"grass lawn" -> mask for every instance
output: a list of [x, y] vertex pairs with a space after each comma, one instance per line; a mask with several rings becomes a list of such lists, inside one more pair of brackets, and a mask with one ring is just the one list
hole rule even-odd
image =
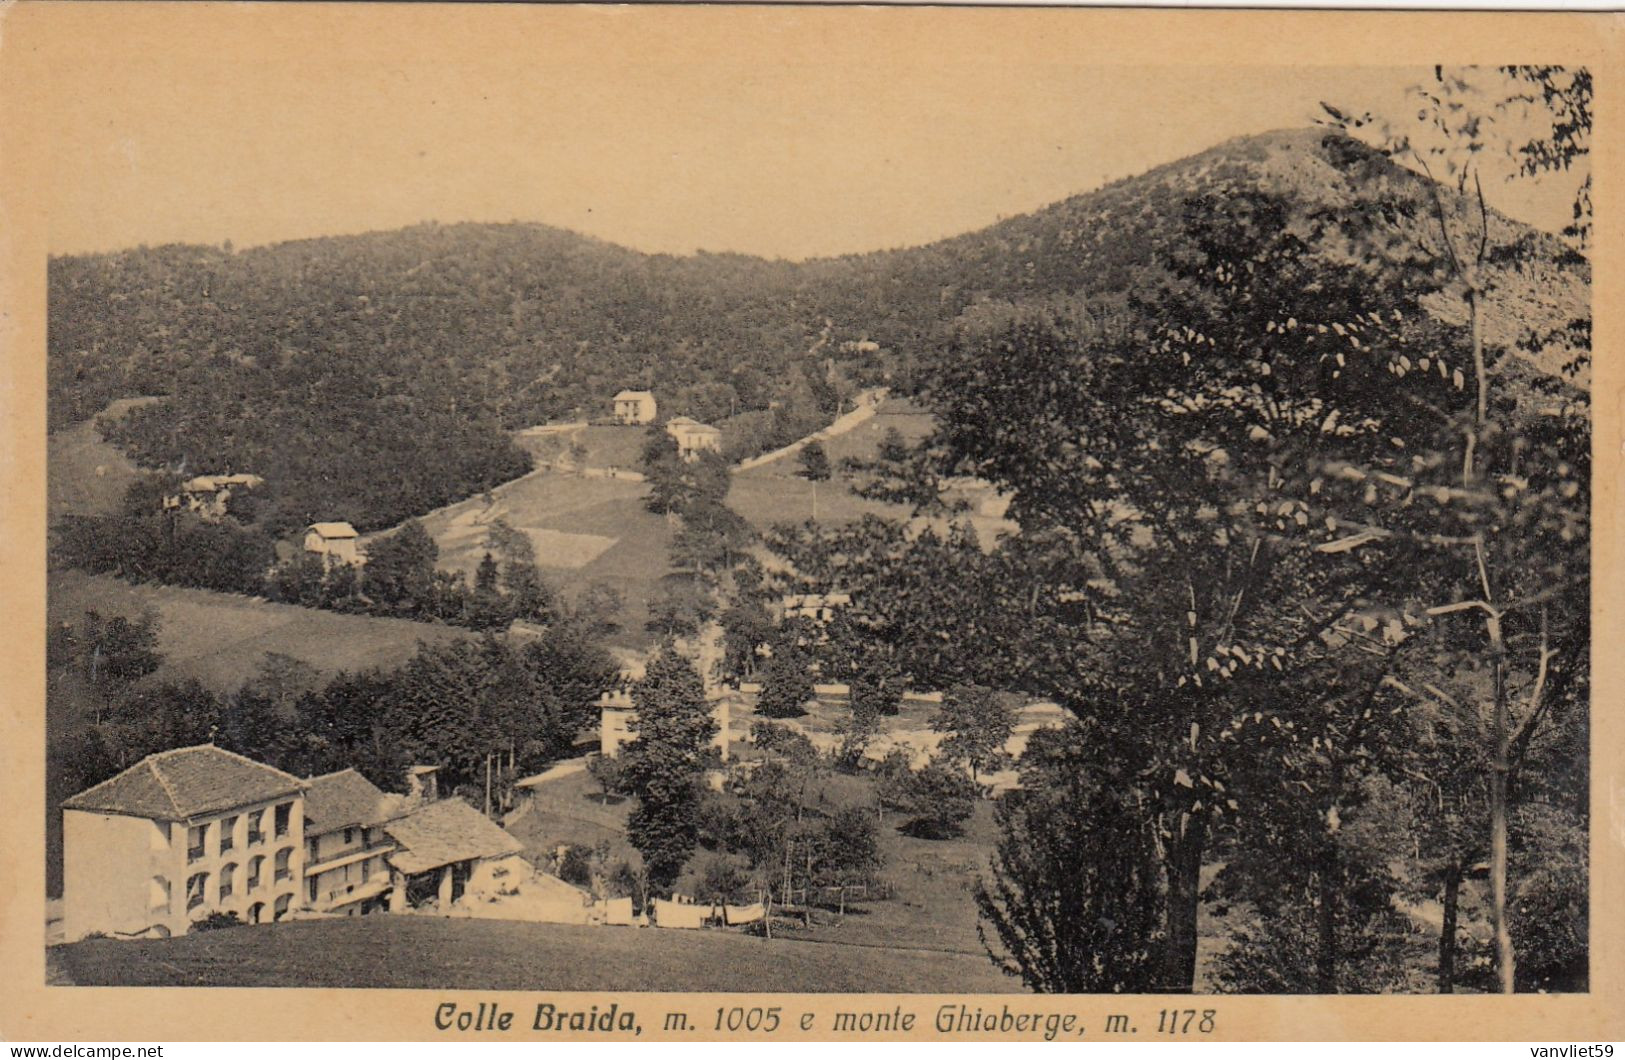
[[586, 425], [576, 429], [537, 435], [521, 435], [517, 441], [540, 462], [560, 461], [578, 446], [585, 451], [584, 467], [640, 470], [642, 448], [646, 437], [647, 427], [614, 425]]
[[583, 771], [552, 780], [533, 789], [530, 810], [507, 826], [507, 830], [525, 844], [527, 855], [538, 856], [550, 853], [560, 844], [593, 846], [602, 841], [610, 844], [612, 857], [627, 858], [633, 853], [625, 838], [626, 818], [633, 804], [627, 798], [612, 796], [606, 804], [597, 782]]
[[506, 921], [377, 915], [365, 917], [225, 929], [165, 940], [135, 941], [88, 940], [48, 951], [48, 965], [53, 981], [80, 985], [411, 988], [445, 988], [550, 991], [895, 992], [932, 993], [1015, 992], [1020, 982], [1001, 975], [985, 957], [789, 939], [766, 940], [726, 932], [566, 926]]
[[141, 470], [119, 450], [103, 440], [97, 422], [120, 417], [130, 408], [157, 400], [153, 398], [130, 398], [113, 402], [100, 414], [71, 427], [51, 433], [47, 439], [47, 489], [48, 515], [53, 522], [65, 514], [99, 515], [110, 513], [118, 508], [129, 485]]
[[646, 511], [642, 503], [648, 487], [640, 482], [541, 472], [508, 482], [493, 491], [491, 505], [480, 496], [437, 510], [421, 519], [440, 549], [439, 566], [473, 575], [486, 549], [489, 524], [499, 518], [531, 534], [538, 564], [549, 583], [570, 595], [597, 581], [613, 587], [623, 596], [622, 629], [614, 643], [633, 648], [646, 647], [652, 639], [643, 627], [648, 618], [648, 603], [669, 571], [668, 554], [672, 528], [663, 517]]
[[150, 584], [130, 584], [114, 578], [69, 570], [52, 570], [49, 579], [48, 617], [50, 622], [78, 622], [88, 608], [106, 615], [137, 615], [149, 608], [158, 614], [161, 624], [158, 648], [166, 660], [159, 675], [176, 678], [193, 677], [217, 691], [233, 690], [256, 671], [266, 653], [275, 652], [298, 658], [324, 674], [375, 667], [396, 668], [414, 654], [420, 641], [437, 642], [470, 635], [465, 629], [399, 619], [340, 614], [212, 591]]

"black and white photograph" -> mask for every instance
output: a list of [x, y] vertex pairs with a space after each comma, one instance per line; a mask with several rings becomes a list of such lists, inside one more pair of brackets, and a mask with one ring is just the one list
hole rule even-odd
[[147, 28], [90, 56], [96, 89], [55, 99], [45, 303], [44, 969], [50, 987], [394, 988], [445, 991], [989, 995], [1585, 994], [1592, 989], [1592, 71], [1584, 63], [1483, 65], [1209, 65], [1033, 60], [1006, 46], [903, 50], [763, 8], [746, 44], [679, 48], [653, 31], [684, 16], [528, 12], [537, 32], [490, 50], [453, 37], [435, 64], [353, 37], [343, 11], [315, 54], [230, 32], [230, 4], [212, 37], [164, 39], [164, 76], [139, 76]]

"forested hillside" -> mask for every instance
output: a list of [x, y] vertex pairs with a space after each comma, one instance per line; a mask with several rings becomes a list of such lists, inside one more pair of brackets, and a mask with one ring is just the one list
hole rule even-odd
[[[235, 252], [228, 247], [172, 246], [54, 259], [50, 266], [50, 412], [53, 427], [71, 426], [120, 396], [166, 395], [120, 420], [111, 438], [144, 465], [255, 472], [269, 479], [273, 524], [346, 517], [365, 530], [381, 527], [520, 474], [529, 464], [506, 434], [515, 427], [565, 415], [603, 415], [610, 395], [624, 386], [654, 387], [666, 412], [723, 424], [731, 456], [766, 449], [828, 418], [844, 387], [886, 381], [910, 390], [922, 352], [941, 346], [957, 323], [1011, 304], [1047, 306], [1106, 319], [1130, 292], [1149, 299], [1166, 280], [1164, 263], [1190, 253], [1182, 217], [1189, 202], [1258, 190], [1292, 203], [1295, 225], [1323, 256], [1340, 256], [1339, 219], [1386, 186], [1421, 201], [1423, 181], [1326, 130], [1300, 130], [1244, 139], [985, 230], [918, 248], [798, 263], [725, 255], [647, 255], [537, 224], [422, 226], [399, 231], [299, 241]], [[1514, 309], [1493, 316], [1518, 328], [1486, 337], [1499, 346], [1549, 337], [1585, 315], [1586, 265], [1555, 240], [1497, 220], [1498, 238], [1539, 244], [1538, 264], [1500, 275], [1491, 297]], [[1388, 259], [1366, 265], [1377, 283], [1415, 255], [1399, 227]], [[1567, 358], [1562, 336], [1544, 356], [1554, 368]]]

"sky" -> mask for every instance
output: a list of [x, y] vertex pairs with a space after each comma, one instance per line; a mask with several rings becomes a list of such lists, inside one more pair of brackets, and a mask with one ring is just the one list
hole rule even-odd
[[[1067, 49], [1029, 35], [942, 32], [908, 47], [908, 32], [858, 32], [781, 9], [757, 11], [749, 32], [701, 39], [666, 12], [500, 10], [470, 24], [404, 25], [386, 4], [314, 18], [253, 7], [202, 10], [188, 28], [167, 12], [120, 11], [121, 32], [81, 35], [47, 87], [53, 152], [46, 205], [53, 254], [175, 242], [252, 244], [392, 228], [423, 222], [535, 220], [650, 252], [732, 251], [793, 259], [912, 245], [981, 227], [1245, 134], [1312, 123], [1321, 100], [1390, 114], [1410, 110], [1403, 89], [1427, 76], [1428, 68], [1203, 65], [1123, 66], [1085, 40]], [[1521, 184], [1492, 186], [1493, 202], [1518, 218], [1555, 230], [1567, 220], [1568, 193]]]

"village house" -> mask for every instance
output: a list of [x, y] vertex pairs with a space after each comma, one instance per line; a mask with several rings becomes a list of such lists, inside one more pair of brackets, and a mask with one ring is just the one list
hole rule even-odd
[[363, 561], [358, 548], [358, 533], [349, 522], [317, 522], [306, 528], [303, 541], [303, 548], [306, 553], [319, 555], [329, 567], [340, 564], [360, 565]]
[[780, 614], [783, 619], [806, 618], [821, 623], [829, 623], [837, 610], [849, 606], [853, 600], [850, 594], [841, 592], [821, 593], [791, 594], [783, 597], [780, 604]]
[[64, 931], [69, 942], [93, 933], [121, 936], [185, 934], [191, 924], [214, 913], [233, 913], [248, 924], [283, 919], [298, 901], [304, 872], [303, 809], [305, 783], [295, 776], [208, 744], [158, 753], [63, 802]]
[[696, 460], [703, 452], [719, 453], [721, 449], [721, 431], [717, 428], [696, 421], [691, 418], [679, 416], [669, 421], [666, 426], [667, 433], [677, 442], [680, 456], [685, 460]]
[[[632, 728], [637, 714], [629, 691], [624, 688], [602, 693], [598, 701], [600, 720], [600, 753], [609, 758], [618, 757], [622, 748], [637, 737]], [[729, 729], [731, 714], [731, 705], [728, 696], [720, 691], [712, 696], [712, 716], [719, 730], [713, 740], [722, 761], [729, 760]]]
[[167, 510], [185, 509], [195, 513], [207, 521], [217, 522], [226, 516], [233, 491], [254, 489], [263, 485], [264, 481], [260, 476], [248, 474], [196, 476], [182, 483], [179, 493], [164, 497], [163, 507]]
[[392, 876], [386, 859], [398, 848], [382, 826], [409, 811], [413, 803], [409, 797], [384, 793], [352, 768], [307, 779], [305, 793], [305, 832], [306, 842], [304, 907], [317, 912], [360, 915], [385, 909]]
[[612, 398], [615, 418], [625, 425], [644, 425], [655, 422], [657, 412], [657, 405], [655, 397], [652, 392], [645, 390], [623, 390]]
[[463, 897], [474, 900], [512, 893], [530, 872], [519, 855], [523, 844], [461, 799], [451, 798], [429, 803], [381, 826], [397, 848], [387, 859], [391, 870], [390, 911], [399, 911], [426, 903], [432, 897], [441, 912]]

